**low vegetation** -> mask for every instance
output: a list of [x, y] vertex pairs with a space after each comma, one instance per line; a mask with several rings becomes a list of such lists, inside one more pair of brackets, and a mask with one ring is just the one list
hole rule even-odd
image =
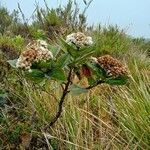
[[[0, 145], [1, 149], [52, 149], [95, 150], [108, 149], [117, 150], [124, 149], [146, 150], [150, 149], [150, 59], [150, 44], [149, 40], [142, 38], [134, 38], [128, 35], [121, 29], [116, 26], [103, 27], [99, 26], [89, 27], [86, 22], [86, 18], [85, 13], [92, 1], [88, 2], [84, 1], [85, 5], [83, 12], [79, 9], [78, 5], [70, 0], [66, 6], [53, 9], [49, 8], [45, 1], [45, 8], [41, 8], [37, 5], [33, 16], [32, 23], [28, 23], [18, 4], [18, 10], [11, 13], [5, 8], [0, 5]], [[46, 50], [41, 52], [38, 47], [44, 40], [44, 45], [42, 44]], [[121, 66], [114, 70], [109, 62]], [[72, 36], [80, 40], [72, 41]], [[23, 16], [19, 19], [19, 12]], [[70, 35], [68, 40], [66, 38]]]

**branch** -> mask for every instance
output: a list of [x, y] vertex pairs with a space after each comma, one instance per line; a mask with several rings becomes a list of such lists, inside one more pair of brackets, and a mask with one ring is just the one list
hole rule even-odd
[[96, 83], [85, 88], [86, 89], [88, 90], [93, 88], [100, 84], [105, 83], [105, 81], [104, 80], [100, 80], [96, 82]]
[[68, 75], [67, 82], [65, 85], [65, 89], [64, 87], [63, 93], [60, 99], [58, 111], [55, 116], [49, 124], [45, 126], [44, 130], [46, 131], [46, 130], [55, 124], [55, 123], [61, 115], [64, 101], [65, 101], [65, 99], [66, 95], [71, 91], [68, 91], [69, 85], [73, 82], [71, 81], [72, 71], [73, 70], [71, 67]]

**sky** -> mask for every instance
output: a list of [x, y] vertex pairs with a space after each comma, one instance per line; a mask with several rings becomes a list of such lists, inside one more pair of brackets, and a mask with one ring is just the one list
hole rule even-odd
[[[88, 21], [89, 24], [93, 24], [97, 25], [99, 23], [102, 25], [117, 25], [122, 29], [123, 29], [130, 35], [135, 37], [139, 37], [150, 38], [150, 0], [93, 0], [93, 1], [88, 9], [86, 13]], [[17, 9], [17, 4], [19, 1], [22, 10], [28, 19], [32, 14], [35, 8], [35, 0], [4, 0], [0, 0], [1, 5], [7, 7], [10, 12], [14, 9]], [[60, 4], [65, 5], [67, 2], [67, 0], [46, 0], [50, 8], [52, 7], [56, 7]], [[79, 5], [82, 10], [85, 6], [82, 0], [76, 0], [79, 4]], [[44, 0], [36, 0], [40, 5], [42, 7], [44, 7]]]

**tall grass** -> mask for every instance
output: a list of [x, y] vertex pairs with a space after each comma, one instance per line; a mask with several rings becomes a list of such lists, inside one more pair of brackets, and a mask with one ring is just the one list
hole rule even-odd
[[[62, 116], [59, 120], [57, 124], [51, 129], [51, 133], [44, 133], [41, 129], [42, 125], [49, 122], [55, 113], [57, 108], [57, 99], [60, 95], [60, 90], [57, 86], [57, 82], [50, 83], [46, 83], [49, 84], [45, 86], [46, 90], [42, 91], [40, 88], [39, 90], [25, 80], [23, 82], [23, 92], [26, 96], [22, 97], [20, 95], [21, 103], [27, 105], [23, 110], [25, 114], [31, 114], [27, 117], [32, 116], [34, 110], [36, 113], [36, 119], [32, 123], [32, 128], [30, 129], [35, 136], [39, 137], [43, 135], [47, 145], [53, 149], [96, 149], [100, 150], [101, 149], [149, 149], [149, 133], [150, 129], [149, 128], [150, 122], [149, 118], [150, 110], [149, 112], [150, 103], [149, 99], [150, 95], [149, 86], [149, 70], [145, 70], [141, 74], [138, 68], [137, 64], [134, 64], [136, 72], [136, 76], [131, 76], [130, 83], [128, 86], [120, 87], [109, 87], [105, 85], [100, 86], [92, 90], [86, 95], [69, 95], [66, 100], [65, 107], [64, 107]], [[17, 91], [12, 89], [12, 92], [17, 95], [18, 95]], [[30, 125], [30, 122], [26, 127], [28, 129]], [[28, 122], [24, 122], [25, 124]]]

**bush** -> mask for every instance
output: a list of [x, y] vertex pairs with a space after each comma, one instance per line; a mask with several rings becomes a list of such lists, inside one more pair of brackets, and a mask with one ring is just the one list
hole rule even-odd
[[24, 40], [21, 36], [17, 36], [13, 38], [6, 36], [0, 36], [0, 50], [4, 55], [4, 57], [5, 55], [7, 59], [12, 59], [17, 58], [19, 53], [22, 51], [24, 44]]
[[[78, 4], [70, 0], [65, 7], [61, 6], [55, 9], [48, 8], [47, 3], [45, 9], [40, 9], [38, 5], [32, 21], [28, 25], [25, 17], [22, 22], [18, 15], [18, 10], [10, 14], [5, 8], [1, 9], [0, 20], [0, 78], [0, 147], [3, 149], [98, 149], [150, 149], [149, 128], [149, 108], [150, 104], [149, 99], [149, 95], [150, 59], [147, 53], [149, 49], [149, 42], [145, 39], [135, 39], [125, 34], [125, 32], [116, 26], [102, 27], [96, 28], [87, 26], [86, 22], [85, 11], [88, 6], [88, 2], [84, 0], [85, 6], [85, 10], [80, 11]], [[124, 63], [128, 66], [128, 71], [120, 61], [111, 57], [110, 55], [121, 58]], [[91, 37], [84, 36], [81, 32], [82, 31], [91, 36]], [[64, 39], [69, 34], [66, 41]], [[70, 34], [72, 32], [76, 33]]]
[[116, 26], [107, 26], [109, 27], [102, 28], [100, 27], [94, 31], [96, 46], [96, 50], [97, 56], [100, 56], [102, 54], [110, 54], [116, 56], [120, 56], [126, 54], [130, 49], [132, 42], [131, 43], [131, 38], [125, 34], [123, 30], [121, 30]]

